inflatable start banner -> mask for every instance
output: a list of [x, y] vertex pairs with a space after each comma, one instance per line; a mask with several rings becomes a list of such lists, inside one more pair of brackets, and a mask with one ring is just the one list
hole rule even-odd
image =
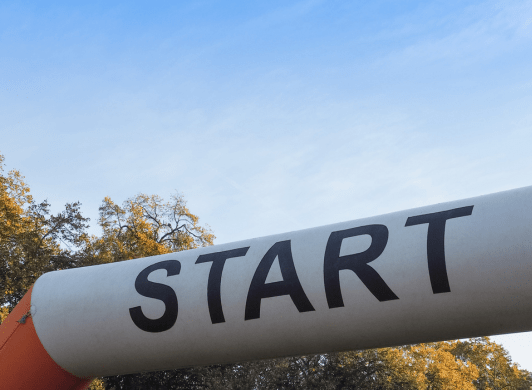
[[[58, 271], [42, 275], [0, 328], [0, 364], [3, 382], [7, 366], [14, 381], [7, 388], [82, 389], [95, 377], [295, 355], [390, 346], [532, 330], [532, 186], [504, 192], [304, 230], [152, 257], [90, 267]], [[37, 385], [26, 384], [41, 375]]]

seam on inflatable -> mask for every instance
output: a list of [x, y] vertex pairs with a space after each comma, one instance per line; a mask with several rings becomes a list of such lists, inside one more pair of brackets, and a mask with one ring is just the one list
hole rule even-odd
[[0, 352], [1, 352], [3, 348], [7, 345], [10, 340], [15, 332], [17, 331], [21, 324], [20, 321], [11, 332], [5, 339], [5, 340], [0, 347]]

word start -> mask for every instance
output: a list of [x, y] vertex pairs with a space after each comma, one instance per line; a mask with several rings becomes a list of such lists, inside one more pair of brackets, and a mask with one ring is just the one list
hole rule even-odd
[[[368, 265], [382, 254], [388, 242], [389, 232], [387, 226], [380, 224], [373, 224], [332, 232], [326, 245], [324, 257], [323, 275], [325, 294], [329, 308], [344, 307], [340, 283], [339, 273], [343, 270], [353, 271], [372, 294], [381, 302], [399, 299], [373, 267]], [[275, 242], [262, 258], [253, 276], [248, 292], [245, 307], [245, 321], [260, 318], [261, 299], [289, 295], [299, 312], [307, 312], [315, 310], [303, 289], [295, 269], [290, 240]], [[140, 295], [162, 301], [165, 305], [165, 313], [159, 319], [150, 319], [144, 315], [140, 305], [129, 309], [131, 318], [135, 325], [143, 331], [156, 333], [168, 330], [175, 324], [178, 314], [178, 301], [174, 290], [169, 286], [147, 280], [151, 272], [163, 269], [167, 271], [167, 277], [178, 275], [181, 269], [181, 263], [177, 260], [166, 260], [151, 265], [140, 272], [135, 281], [135, 289]], [[423, 224], [428, 224], [427, 241], [427, 257], [430, 282], [434, 294], [450, 292], [445, 260], [444, 241], [446, 220], [472, 215], [473, 205], [439, 212], [408, 217], [405, 227]], [[250, 247], [243, 247], [199, 256], [195, 264], [212, 263], [208, 277], [207, 296], [210, 317], [213, 324], [225, 322], [220, 293], [223, 268], [227, 259], [245, 256]], [[362, 235], [370, 235], [371, 243], [368, 249], [360, 253], [340, 256], [341, 243], [344, 239]], [[282, 275], [282, 281], [266, 283], [270, 268], [277, 257]]]

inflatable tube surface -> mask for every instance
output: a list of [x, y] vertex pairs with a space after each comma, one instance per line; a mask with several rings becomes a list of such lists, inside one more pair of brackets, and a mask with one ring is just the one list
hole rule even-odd
[[504, 192], [304, 230], [147, 258], [91, 267], [52, 272], [39, 277], [33, 289], [31, 315], [40, 342], [57, 364], [77, 377], [93, 377], [294, 355], [398, 345], [532, 330], [532, 186]]

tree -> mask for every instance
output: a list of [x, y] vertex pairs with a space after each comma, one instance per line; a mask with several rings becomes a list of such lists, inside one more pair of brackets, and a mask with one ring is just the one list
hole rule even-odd
[[[471, 380], [476, 379], [476, 368], [468, 366], [457, 359], [445, 349], [445, 343], [432, 343], [398, 347], [373, 349], [318, 355], [304, 359], [312, 363], [302, 370], [306, 374], [298, 379], [303, 388], [358, 389], [364, 389], [387, 390], [464, 389], [475, 390]], [[287, 385], [279, 388], [291, 388]]]
[[46, 200], [40, 203], [34, 201], [29, 188], [24, 181], [24, 177], [16, 170], [12, 170], [4, 174], [4, 157], [0, 154], [0, 323], [4, 319], [40, 275], [49, 271], [67, 268], [71, 268], [78, 260], [75, 249], [87, 238], [85, 232], [88, 220], [79, 213], [80, 202], [67, 203], [64, 210], [55, 215], [50, 214], [50, 205]]
[[167, 202], [157, 195], [150, 195], [140, 194], [125, 201], [121, 207], [114, 203], [109, 197], [105, 198], [99, 209], [100, 213], [99, 224], [103, 232], [102, 237], [92, 236], [86, 240], [85, 245], [82, 265], [100, 264], [151, 256], [195, 248], [202, 246], [212, 245], [215, 237], [210, 230], [199, 225], [199, 218], [190, 212], [182, 195], [176, 194], [171, 197], [171, 201]]
[[487, 337], [481, 337], [462, 341], [456, 341], [448, 342], [449, 350], [452, 354], [462, 361], [467, 362], [476, 366], [479, 373], [478, 378], [473, 382], [477, 390], [495, 390], [504, 389], [511, 390], [532, 389], [532, 376], [527, 370], [520, 370], [517, 364], [513, 363], [507, 351], [500, 345], [492, 341]]
[[478, 368], [473, 364], [469, 362], [465, 362], [455, 357], [450, 351], [451, 345], [447, 342], [439, 342], [441, 343], [422, 344], [416, 345], [409, 348], [414, 355], [416, 360], [424, 363], [424, 373], [427, 385], [425, 389], [432, 390], [443, 390], [452, 389], [475, 390], [474, 382], [478, 377]]

